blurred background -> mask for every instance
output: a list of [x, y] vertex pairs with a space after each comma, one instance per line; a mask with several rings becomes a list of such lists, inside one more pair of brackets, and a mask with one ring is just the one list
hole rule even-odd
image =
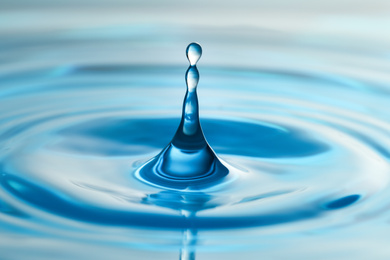
[[[0, 26], [1, 48], [0, 59], [4, 61], [10, 55], [11, 49], [17, 48], [18, 57], [12, 57], [11, 63], [27, 61], [24, 54], [47, 49], [47, 56], [63, 56], [65, 52], [53, 54], [50, 45], [78, 40], [94, 42], [95, 47], [72, 46], [77, 49], [70, 50], [71, 46], [64, 48], [73, 53], [77, 52], [79, 57], [66, 60], [70, 62], [80, 62], [82, 57], [93, 53], [94, 58], [90, 57], [83, 62], [95, 62], [110, 59], [114, 62], [154, 63], [158, 62], [167, 63], [187, 62], [182, 59], [184, 46], [190, 41], [197, 41], [203, 44], [206, 55], [202, 58], [202, 62], [214, 64], [230, 64], [250, 66], [269, 65], [276, 62], [291, 68], [292, 62], [301, 63], [306, 61], [311, 66], [319, 66], [314, 53], [307, 52], [308, 49], [320, 49], [333, 55], [357, 53], [372, 57], [378, 55], [390, 57], [388, 47], [390, 43], [390, 2], [386, 0], [358, 1], [345, 0], [333, 1], [280, 0], [272, 1], [268, 0], [258, 1], [249, 0], [235, 1], [126, 1], [122, 0], [104, 1], [74, 1], [45, 1], [41, 0], [25, 1], [0, 0]], [[117, 41], [107, 49], [106, 41]], [[139, 49], [147, 49], [147, 52], [140, 55]], [[11, 66], [8, 62], [6, 68], [1, 68], [7, 70]], [[262, 45], [263, 49], [252, 46]], [[280, 50], [281, 45], [285, 50]]]

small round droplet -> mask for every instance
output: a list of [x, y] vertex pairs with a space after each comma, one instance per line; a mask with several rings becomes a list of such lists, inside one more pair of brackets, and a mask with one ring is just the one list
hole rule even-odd
[[201, 46], [197, 43], [191, 43], [187, 46], [186, 53], [186, 54], [191, 66], [197, 65], [196, 64], [200, 58], [202, 54], [202, 50]]

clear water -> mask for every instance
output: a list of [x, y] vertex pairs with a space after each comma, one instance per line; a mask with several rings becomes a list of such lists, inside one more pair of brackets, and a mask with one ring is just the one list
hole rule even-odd
[[[109, 24], [90, 14], [91, 20], [72, 22], [61, 17], [62, 9], [21, 10], [10, 3], [7, 10], [10, 17], [21, 18], [30, 15], [9, 27], [2, 23], [0, 49], [0, 259], [241, 259], [306, 259], [385, 259], [390, 256], [388, 232], [390, 217], [389, 205], [390, 141], [389, 82], [389, 54], [381, 28], [344, 36], [339, 25], [340, 35], [329, 35], [327, 30], [334, 31], [334, 25], [324, 25], [313, 34], [294, 24], [286, 29], [279, 23], [272, 23], [266, 28], [243, 25], [243, 29], [226, 29], [215, 22], [211, 27], [186, 21], [179, 25], [153, 23], [147, 24], [126, 20], [123, 25]], [[187, 93], [184, 77], [187, 66], [184, 48], [193, 39], [202, 43], [203, 55], [197, 65], [200, 76], [198, 87], [200, 125], [211, 150], [204, 141], [193, 102], [184, 102], [183, 122], [181, 116], [183, 96], [192, 101], [196, 96]], [[187, 74], [188, 91], [197, 88], [196, 62], [191, 62]], [[59, 19], [44, 26], [32, 18], [49, 13]], [[179, 152], [199, 149], [206, 152], [189, 159]], [[199, 142], [187, 143], [185, 135], [194, 136]], [[192, 159], [208, 163], [187, 165]], [[159, 164], [160, 159], [183, 158]], [[247, 6], [246, 16], [251, 17], [252, 6]], [[184, 20], [179, 14], [171, 19]], [[228, 5], [224, 10], [233, 10], [234, 6]]]
[[[187, 46], [186, 52], [190, 65], [185, 75], [187, 89], [183, 104], [182, 116], [180, 124], [172, 140], [162, 152], [142, 166], [136, 172], [136, 176], [140, 179], [151, 185], [156, 185], [166, 189], [187, 190], [199, 191], [206, 187], [214, 186], [219, 183], [225, 182], [229, 179], [227, 176], [229, 172], [228, 168], [223, 164], [206, 141], [199, 120], [199, 107], [197, 93], [197, 87], [199, 80], [199, 72], [196, 65], [202, 53], [202, 47], [197, 43], [192, 43]], [[205, 197], [201, 194], [201, 204], [199, 210], [204, 207], [204, 202], [209, 200], [209, 194]], [[176, 196], [172, 202], [176, 205]], [[181, 194], [186, 197], [187, 193]], [[164, 200], [166, 192], [164, 192]]]

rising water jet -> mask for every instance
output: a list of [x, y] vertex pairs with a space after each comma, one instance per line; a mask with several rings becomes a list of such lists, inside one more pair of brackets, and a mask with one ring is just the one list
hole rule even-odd
[[142, 166], [139, 171], [139, 176], [151, 184], [162, 186], [169, 188], [187, 189], [207, 185], [212, 185], [219, 181], [228, 174], [228, 170], [223, 164], [209, 145], [204, 136], [199, 119], [199, 109], [197, 93], [197, 87], [199, 80], [199, 73], [196, 65], [202, 54], [202, 47], [197, 43], [190, 43], [185, 51], [190, 64], [185, 75], [185, 79], [187, 88], [183, 104], [181, 121], [176, 133], [170, 143], [155, 157]]

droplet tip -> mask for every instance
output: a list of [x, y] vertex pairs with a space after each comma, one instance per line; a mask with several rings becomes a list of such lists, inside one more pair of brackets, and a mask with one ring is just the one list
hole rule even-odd
[[193, 42], [188, 45], [186, 50], [186, 54], [191, 66], [195, 66], [198, 61], [200, 58], [202, 54], [202, 49], [199, 43]]

